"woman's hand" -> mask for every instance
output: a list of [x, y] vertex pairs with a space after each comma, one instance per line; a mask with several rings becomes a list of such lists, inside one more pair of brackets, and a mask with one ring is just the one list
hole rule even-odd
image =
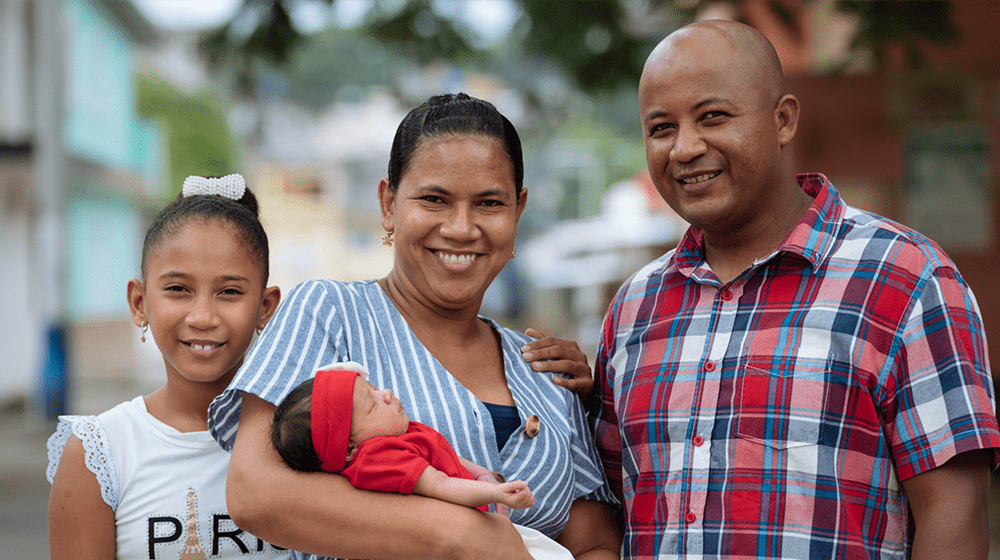
[[527, 344], [521, 348], [522, 356], [532, 367], [535, 371], [569, 375], [568, 378], [556, 374], [551, 381], [557, 385], [579, 394], [582, 400], [586, 400], [592, 390], [594, 382], [591, 368], [586, 355], [580, 349], [577, 343], [573, 341], [549, 337], [533, 328], [528, 328], [524, 333], [538, 339]]

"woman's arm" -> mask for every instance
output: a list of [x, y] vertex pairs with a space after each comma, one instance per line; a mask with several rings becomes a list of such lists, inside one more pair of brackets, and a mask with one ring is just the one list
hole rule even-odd
[[69, 558], [84, 560], [114, 560], [116, 555], [116, 530], [114, 513], [102, 497], [100, 485], [95, 475], [86, 468], [83, 443], [75, 436], [70, 436], [66, 443], [55, 475], [53, 479], [48, 508], [48, 523], [50, 558], [54, 560]]
[[462, 506], [423, 497], [359, 490], [352, 487], [344, 477], [325, 473], [302, 473], [287, 467], [269, 442], [269, 432], [274, 406], [251, 394], [244, 393], [239, 427], [234, 445], [227, 481], [228, 511], [237, 525], [255, 536], [282, 547], [325, 556], [347, 558], [386, 558], [509, 559], [531, 560], [519, 535], [507, 519]]
[[619, 560], [622, 541], [622, 535], [610, 504], [603, 502], [581, 499], [577, 499], [571, 504], [569, 522], [556, 540], [573, 554], [576, 559], [600, 560]]
[[518, 510], [525, 509], [534, 505], [534, 497], [525, 482], [520, 480], [501, 483], [494, 481], [472, 480], [450, 476], [428, 464], [418, 479], [412, 493], [470, 507], [477, 507], [495, 503], [499, 503]]

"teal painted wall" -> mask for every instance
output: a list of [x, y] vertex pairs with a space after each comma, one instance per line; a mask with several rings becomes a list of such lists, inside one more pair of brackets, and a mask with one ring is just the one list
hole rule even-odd
[[83, 0], [66, 0], [64, 4], [67, 55], [66, 112], [64, 126], [65, 147], [68, 153], [100, 166], [132, 171], [141, 168], [137, 150], [133, 149], [138, 119], [134, 82], [134, 47], [131, 40], [108, 15], [95, 6]]

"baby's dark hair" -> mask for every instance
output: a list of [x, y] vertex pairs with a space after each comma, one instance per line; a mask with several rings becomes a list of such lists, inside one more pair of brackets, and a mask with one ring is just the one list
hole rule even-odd
[[248, 187], [240, 200], [234, 200], [218, 195], [194, 195], [185, 197], [181, 194], [156, 215], [146, 232], [141, 256], [141, 277], [145, 279], [147, 256], [166, 239], [174, 235], [191, 219], [212, 220], [222, 220], [232, 225], [244, 243], [248, 253], [262, 265], [263, 275], [262, 281], [265, 286], [269, 275], [269, 248], [267, 235], [258, 217], [258, 201]]
[[409, 112], [398, 127], [391, 148], [388, 169], [388, 187], [394, 193], [408, 168], [413, 155], [424, 139], [454, 135], [476, 135], [494, 139], [503, 144], [511, 162], [515, 183], [515, 191], [518, 196], [523, 188], [524, 168], [521, 141], [512, 123], [489, 102], [462, 93], [433, 96], [426, 102]]
[[309, 379], [292, 390], [276, 408], [271, 429], [271, 440], [276, 450], [288, 466], [299, 471], [313, 472], [322, 470], [322, 463], [313, 445], [311, 425], [311, 399], [314, 379]]

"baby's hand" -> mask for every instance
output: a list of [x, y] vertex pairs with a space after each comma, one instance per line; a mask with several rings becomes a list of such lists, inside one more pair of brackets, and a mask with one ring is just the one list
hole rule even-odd
[[496, 500], [498, 504], [502, 504], [517, 510], [525, 509], [534, 505], [535, 499], [526, 482], [520, 480], [499, 484], [500, 499]]

